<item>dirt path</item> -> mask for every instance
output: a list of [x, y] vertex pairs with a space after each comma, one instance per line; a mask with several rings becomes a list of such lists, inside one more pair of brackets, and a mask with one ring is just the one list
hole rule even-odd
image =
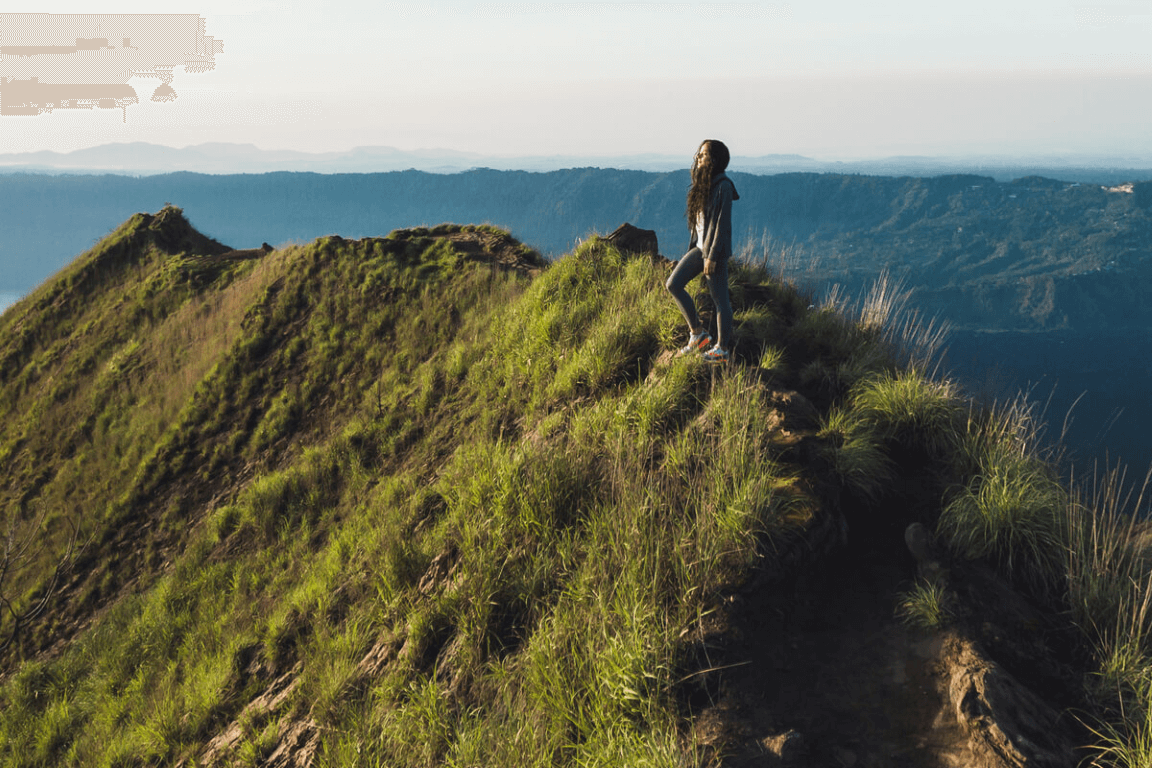
[[819, 568], [811, 581], [790, 586], [763, 588], [733, 598], [727, 646], [716, 649], [722, 665], [733, 665], [723, 672], [714, 706], [708, 707], [697, 722], [697, 735], [718, 747], [723, 767], [791, 765], [875, 768], [921, 766], [973, 766], [982, 763], [969, 751], [967, 734], [951, 710], [940, 664], [941, 642], [939, 637], [904, 626], [896, 616], [898, 593], [912, 584], [916, 569], [911, 556], [890, 545], [881, 550], [865, 541], [831, 556], [834, 566]]

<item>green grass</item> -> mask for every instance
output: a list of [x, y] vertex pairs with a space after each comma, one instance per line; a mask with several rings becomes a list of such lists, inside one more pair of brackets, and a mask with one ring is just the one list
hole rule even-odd
[[954, 385], [949, 382], [931, 379], [915, 369], [905, 369], [893, 373], [887, 370], [862, 376], [849, 391], [845, 400], [828, 412], [820, 433], [830, 439], [832, 463], [835, 471], [850, 489], [868, 499], [875, 500], [893, 488], [897, 470], [892, 458], [893, 448], [898, 445], [905, 451], [914, 450], [927, 457], [950, 456], [959, 439], [962, 427], [960, 399]]
[[[676, 686], [683, 660], [682, 632], [707, 611], [721, 586], [741, 580], [766, 540], [797, 525], [792, 475], [775, 467], [768, 437], [774, 427], [760, 382], [738, 372], [720, 377], [695, 359], [653, 368], [680, 325], [655, 266], [631, 261], [594, 239], [532, 282], [465, 262], [443, 241], [422, 242], [417, 233], [383, 242], [326, 240], [271, 256], [239, 278], [250, 300], [226, 302], [242, 319], [212, 324], [234, 339], [214, 364], [170, 371], [186, 394], [168, 393], [170, 428], [152, 430], [152, 444], [128, 462], [129, 489], [107, 504], [108, 524], [129, 523], [168, 497], [168, 515], [194, 515], [168, 570], [162, 566], [51, 666], [68, 670], [69, 684], [38, 713], [5, 692], [4, 759], [14, 765], [70, 760], [167, 762], [197, 754], [197, 745], [231, 721], [271, 678], [301, 663], [299, 688], [284, 717], [311, 717], [324, 728], [322, 761], [341, 765], [355, 743], [360, 764], [587, 763], [682, 764], [696, 752], [681, 736]], [[118, 344], [105, 367], [127, 388], [163, 363], [147, 355], [149, 341]], [[365, 678], [358, 663], [381, 637], [391, 638], [393, 658], [378, 678]], [[256, 722], [241, 750], [240, 759], [254, 761], [269, 748], [271, 724]], [[257, 471], [230, 484], [212, 482], [246, 465]], [[193, 298], [172, 310], [181, 317], [210, 302]], [[216, 487], [216, 502], [184, 482]], [[479, 736], [491, 733], [518, 734], [509, 743]], [[107, 428], [110, 439], [122, 429], [113, 415]], [[202, 525], [194, 511], [208, 501]]]
[[967, 558], [986, 558], [998, 562], [1008, 574], [1021, 575], [1039, 588], [1062, 588], [1068, 548], [1066, 513], [1069, 499], [1053, 468], [1036, 453], [1035, 432], [1029, 414], [1010, 409], [979, 418], [969, 419], [958, 454], [961, 462], [969, 462], [975, 466], [975, 473], [966, 484], [949, 492], [937, 528], [956, 552]]
[[902, 594], [898, 606], [898, 613], [907, 624], [923, 630], [936, 630], [947, 626], [953, 618], [953, 599], [942, 584], [919, 579], [910, 590]]
[[[1137, 734], [1147, 707], [1146, 562], [1120, 527], [1065, 491], [1034, 451], [1034, 434], [1019, 413], [973, 411], [955, 385], [930, 374], [935, 331], [900, 312], [907, 297], [886, 283], [856, 308], [835, 297], [823, 306], [772, 272], [768, 259], [747, 259], [733, 269], [739, 361], [728, 367], [661, 355], [683, 344], [683, 322], [662, 286], [667, 272], [646, 259], [629, 260], [594, 236], [532, 278], [468, 256], [452, 239], [470, 235], [532, 263], [532, 255], [500, 229], [446, 225], [354, 241], [331, 236], [244, 262], [216, 264], [201, 257], [214, 249], [173, 212], [132, 219], [8, 315], [0, 332], [0, 415], [1, 500], [6, 522], [42, 519], [41, 547], [3, 587], [18, 607], [35, 603], [75, 522], [86, 546], [72, 565], [76, 578], [11, 647], [0, 687], [0, 763], [11, 766], [168, 764], [197, 759], [207, 742], [234, 721], [243, 723], [238, 764], [260, 764], [290, 723], [316, 725], [319, 765], [704, 765], [716, 757], [690, 738], [684, 681], [695, 671], [691, 641], [723, 595], [781, 559], [838, 497], [883, 513], [883, 499], [910, 472], [929, 472], [943, 491], [924, 519], [957, 557], [986, 560], [1059, 596], [1098, 659], [1098, 692], [1119, 684], [1124, 696], [1098, 695], [1100, 710], [1118, 734]], [[776, 402], [785, 390], [798, 389], [819, 413], [813, 438], [829, 473], [791, 454]], [[949, 598], [924, 587], [910, 596], [909, 616], [931, 627], [946, 621]], [[278, 711], [255, 716], [244, 709], [283, 674], [299, 681]]]

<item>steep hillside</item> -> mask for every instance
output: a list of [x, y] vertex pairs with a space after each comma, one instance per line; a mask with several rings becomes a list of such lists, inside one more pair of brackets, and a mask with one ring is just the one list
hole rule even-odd
[[950, 382], [928, 376], [934, 336], [922, 324], [900, 320], [901, 296], [882, 286], [862, 306], [814, 305], [810, 296], [746, 263], [733, 271], [738, 343], [730, 366], [672, 356], [683, 323], [661, 287], [667, 264], [621, 253], [594, 236], [552, 266], [497, 228], [446, 225], [351, 241], [334, 236], [278, 250], [232, 250], [194, 232], [178, 208], [133, 217], [0, 320], [0, 507], [12, 541], [1, 569], [0, 758], [8, 766], [71, 765], [1070, 765], [1081, 755], [1133, 766], [1147, 759], [1149, 565], [1136, 530], [1121, 515], [1122, 494], [1104, 484], [1095, 499], [1067, 490], [1037, 454], [1027, 409], [981, 410]]

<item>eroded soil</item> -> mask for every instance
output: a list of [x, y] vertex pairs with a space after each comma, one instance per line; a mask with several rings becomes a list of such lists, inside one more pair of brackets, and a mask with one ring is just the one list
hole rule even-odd
[[941, 660], [943, 641], [939, 635], [907, 627], [896, 614], [900, 591], [910, 588], [916, 575], [914, 559], [894, 545], [881, 547], [875, 542], [860, 542], [830, 555], [828, 564], [799, 583], [753, 586], [730, 598], [728, 632], [714, 639], [714, 661], [725, 667], [712, 698], [696, 721], [697, 736], [714, 747], [720, 764], [734, 768], [783, 765], [850, 767], [971, 766], [981, 764], [971, 751], [967, 734], [953, 712], [947, 692], [948, 674]]

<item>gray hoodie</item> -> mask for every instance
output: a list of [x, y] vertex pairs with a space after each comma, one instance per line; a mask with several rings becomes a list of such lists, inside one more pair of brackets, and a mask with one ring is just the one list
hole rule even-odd
[[704, 216], [703, 242], [698, 242], [697, 229], [693, 226], [689, 249], [698, 247], [706, 260], [722, 262], [732, 258], [731, 202], [740, 199], [733, 182], [722, 172], [713, 177], [712, 182], [711, 198]]

